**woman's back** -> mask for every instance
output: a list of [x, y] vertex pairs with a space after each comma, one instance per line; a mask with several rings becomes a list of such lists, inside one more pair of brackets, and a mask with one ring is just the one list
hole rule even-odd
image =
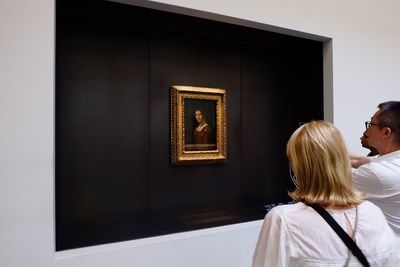
[[[253, 267], [266, 266], [344, 266], [348, 255], [348, 249], [340, 238], [320, 215], [310, 207], [300, 202], [296, 204], [279, 206], [271, 210], [266, 216], [253, 259]], [[399, 241], [387, 223], [385, 218], [380, 209], [369, 201], [365, 201], [357, 206], [358, 212], [357, 225], [355, 231], [355, 240], [357, 244], [367, 258], [371, 266], [400, 266], [400, 257], [397, 251], [400, 246]], [[356, 208], [344, 210], [328, 210], [332, 217], [345, 229], [352, 230], [356, 219]], [[361, 266], [357, 258], [351, 255], [348, 266]]]

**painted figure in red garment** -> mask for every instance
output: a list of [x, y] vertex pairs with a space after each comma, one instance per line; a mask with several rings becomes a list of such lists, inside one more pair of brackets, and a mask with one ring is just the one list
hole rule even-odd
[[206, 121], [201, 110], [196, 110], [194, 115], [195, 115], [196, 120], [198, 123], [198, 125], [194, 131], [194, 139], [193, 137], [194, 144], [209, 144], [211, 129], [206, 122]]

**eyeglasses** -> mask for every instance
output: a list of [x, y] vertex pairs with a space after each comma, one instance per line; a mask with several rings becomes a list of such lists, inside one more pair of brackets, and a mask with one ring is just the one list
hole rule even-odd
[[366, 121], [365, 124], [366, 129], [368, 129], [372, 127], [373, 125], [377, 126], [375, 125], [380, 125], [378, 124], [373, 123], [370, 121]]
[[378, 123], [379, 124], [373, 123], [370, 121], [366, 121], [365, 124], [366, 129], [368, 129], [372, 127], [373, 125], [378, 126], [380, 126], [380, 128], [388, 127], [389, 128], [394, 132], [395, 132], [395, 129], [393, 127], [386, 125], [382, 125]]

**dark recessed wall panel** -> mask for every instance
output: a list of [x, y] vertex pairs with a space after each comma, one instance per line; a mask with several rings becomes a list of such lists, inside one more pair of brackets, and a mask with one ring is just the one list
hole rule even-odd
[[[323, 118], [322, 43], [234, 25], [104, 1], [65, 1], [57, 0], [56, 63], [56, 249], [61, 250], [247, 221], [262, 218], [265, 212], [263, 205], [288, 200], [287, 191], [293, 189], [289, 175], [289, 168], [285, 154], [285, 145], [290, 135], [300, 122]], [[170, 164], [170, 85], [184, 85], [226, 88], [227, 104], [228, 159], [226, 163], [174, 166]]]
[[56, 171], [57, 235], [74, 243], [87, 233], [106, 226], [123, 224], [148, 217], [150, 205], [148, 195], [149, 120], [146, 112], [149, 108], [148, 89], [148, 40], [143, 35], [127, 30], [99, 25], [82, 24], [66, 26], [59, 30], [64, 32], [59, 41], [58, 60], [59, 64], [57, 87]]
[[313, 119], [323, 119], [322, 54], [322, 46], [317, 46], [315, 42], [303, 41], [294, 49], [283, 46], [279, 49], [244, 49], [242, 53], [242, 80], [243, 122], [243, 190], [244, 202], [250, 205], [261, 202], [268, 203], [285, 202], [289, 200], [287, 192], [294, 189], [289, 174], [289, 166], [286, 158], [285, 149], [287, 141], [294, 130], [298, 127], [300, 123], [309, 121]]
[[[241, 191], [241, 134], [240, 55], [238, 47], [228, 43], [220, 42], [213, 42], [199, 38], [193, 38], [170, 35], [153, 35], [151, 49], [150, 87], [151, 99], [150, 121], [151, 125], [151, 164], [152, 211], [154, 216], [166, 217], [229, 209], [236, 207], [240, 203]], [[228, 121], [228, 160], [227, 164], [183, 166], [170, 166], [170, 117], [169, 88], [172, 84], [224, 88], [227, 93]]]
[[283, 51], [258, 49], [247, 49], [243, 51], [242, 76], [243, 104], [243, 165], [244, 171], [243, 183], [244, 201], [249, 204], [275, 202], [287, 199], [287, 192], [289, 185], [288, 168], [284, 148], [295, 121], [295, 111], [293, 105], [293, 95], [291, 84], [291, 66], [288, 62], [288, 57]]

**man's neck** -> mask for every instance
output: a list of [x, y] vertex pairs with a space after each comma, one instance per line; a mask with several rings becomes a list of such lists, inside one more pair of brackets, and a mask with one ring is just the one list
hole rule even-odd
[[389, 145], [385, 147], [380, 150], [379, 149], [379, 154], [380, 156], [384, 155], [400, 150], [400, 145], [398, 144], [394, 145]]

